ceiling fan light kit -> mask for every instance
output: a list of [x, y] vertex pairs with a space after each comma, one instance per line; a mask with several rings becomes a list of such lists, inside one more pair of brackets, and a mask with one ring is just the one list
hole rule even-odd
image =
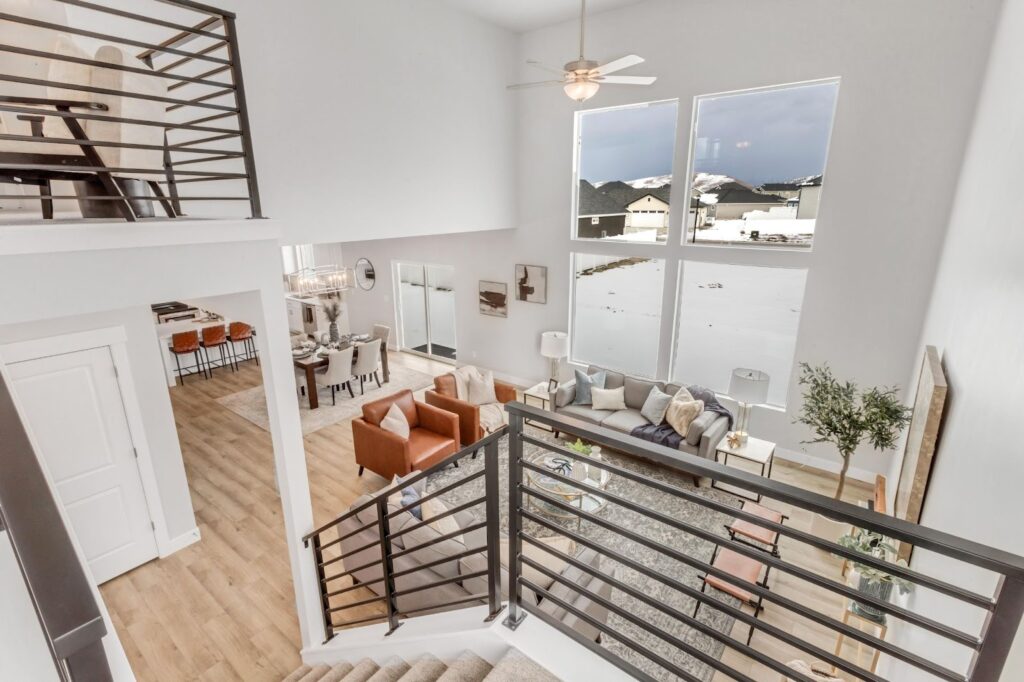
[[636, 55], [629, 55], [602, 65], [595, 61], [586, 59], [584, 55], [586, 0], [581, 0], [580, 41], [580, 59], [568, 63], [560, 70], [552, 68], [531, 60], [526, 63], [538, 68], [561, 75], [562, 79], [510, 85], [508, 89], [523, 89], [527, 88], [560, 85], [568, 97], [578, 102], [583, 102], [594, 96], [599, 90], [602, 84], [631, 85], [650, 85], [656, 81], [656, 77], [626, 76], [609, 76], [607, 75], [644, 62], [643, 58]]

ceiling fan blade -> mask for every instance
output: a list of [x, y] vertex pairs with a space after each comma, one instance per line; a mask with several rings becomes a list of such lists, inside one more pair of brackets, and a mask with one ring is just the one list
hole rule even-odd
[[507, 86], [507, 89], [514, 90], [557, 85], [564, 85], [565, 81], [561, 80], [549, 80], [551, 81], [546, 81], [525, 83], [515, 84]]
[[562, 69], [547, 65], [535, 60], [528, 60], [525, 62], [529, 65], [547, 72], [559, 75], [564, 75], [565, 71]]
[[644, 62], [644, 58], [637, 55], [629, 55], [597, 67], [591, 73], [594, 75], [604, 75], [628, 68]]
[[600, 76], [593, 79], [602, 84], [614, 84], [637, 85], [652, 85], [657, 79], [657, 77], [627, 76]]

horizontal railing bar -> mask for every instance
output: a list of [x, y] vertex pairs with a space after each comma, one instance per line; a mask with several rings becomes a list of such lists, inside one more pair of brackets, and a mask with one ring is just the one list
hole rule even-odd
[[239, 137], [242, 135], [241, 131], [229, 131], [222, 134], [207, 137], [167, 146], [170, 152], [181, 151], [193, 146], [201, 144]]
[[[317, 565], [323, 567], [332, 564], [346, 556], [352, 556], [372, 548], [381, 546], [382, 540], [378, 537], [372, 541], [337, 557]], [[321, 555], [324, 548], [325, 547], [321, 546]]]
[[847, 503], [787, 484], [710, 461], [684, 452], [634, 438], [626, 434], [518, 402], [508, 402], [505, 409], [532, 422], [540, 423], [608, 447], [613, 450], [645, 458], [692, 475], [710, 478], [746, 489], [840, 521], [849, 522], [858, 527], [872, 528], [887, 536], [1006, 575], [1024, 579], [1024, 557], [900, 519]]
[[450, 607], [459, 606], [468, 603], [481, 601], [486, 602], [489, 597], [488, 592], [471, 595], [468, 597], [439, 604], [415, 609], [407, 611], [402, 611], [398, 613], [399, 617], [410, 617], [416, 614]]
[[200, 163], [206, 163], [239, 158], [239, 157], [244, 155], [240, 153], [234, 153], [203, 158], [192, 159], [170, 163], [170, 165], [174, 167]]
[[138, 93], [106, 88], [53, 81], [46, 79], [39, 79], [7, 74], [0, 74], [0, 80], [9, 82], [83, 92], [165, 103], [173, 103], [187, 106], [224, 111], [237, 112], [237, 107], [182, 100], [176, 98]]
[[[29, 135], [23, 135], [0, 133], [0, 140], [6, 140], [39, 143], [44, 144], [61, 144], [81, 147], [86, 146], [119, 148], [140, 149], [158, 151], [163, 151], [166, 147], [162, 145], [153, 145], [138, 143], [130, 143], [94, 140], [80, 140], [72, 138], [54, 138]], [[185, 153], [224, 155], [236, 158], [244, 156], [244, 152], [222, 150], [181, 148], [173, 151]]]
[[329, 613], [355, 608], [367, 605], [384, 600], [386, 598], [382, 596], [374, 596], [374, 597], [366, 599], [340, 606], [328, 608], [324, 610]]
[[333, 597], [360, 589], [368, 589], [367, 586], [384, 581], [383, 575], [382, 577], [366, 581], [362, 581], [357, 584], [354, 584], [348, 587], [329, 592], [325, 592], [323, 596], [327, 598]]
[[[138, 14], [82, 0], [56, 0], [62, 3], [138, 21], [149, 24], [173, 29], [183, 33], [189, 33], [200, 36], [225, 40], [225, 36], [209, 32], [202, 29]], [[199, 24], [205, 27], [219, 21], [215, 18], [210, 18]]]
[[303, 538], [304, 542], [316, 535], [330, 528], [346, 518], [377, 504], [377, 498], [382, 496], [388, 497], [396, 491], [412, 485], [473, 453], [492, 442], [496, 442], [508, 432], [508, 426], [504, 426], [488, 436], [466, 447], [442, 461], [415, 475], [410, 477], [379, 492], [373, 498], [350, 510], [333, 521], [309, 533]]
[[[62, 61], [118, 71], [126, 72], [155, 77], [173, 79], [180, 82], [170, 85], [167, 90], [172, 90], [190, 84], [204, 85], [214, 87], [231, 87], [230, 83], [206, 80], [204, 75], [193, 77], [175, 74], [160, 74], [149, 68], [129, 66], [71, 55], [49, 52], [4, 44], [0, 44], [0, 52], [7, 52], [51, 60]], [[230, 66], [220, 66], [218, 70], [228, 70]], [[213, 75], [213, 71], [207, 75]]]
[[[661, 513], [605, 490], [588, 487], [588, 493], [603, 498], [646, 517], [747, 557], [849, 599], [872, 605], [876, 608], [896, 616], [902, 620], [974, 649], [980, 648], [981, 641], [974, 636], [898, 606], [894, 604], [785, 561], [778, 557], [745, 543], [735, 541]], [[570, 485], [584, 485], [568, 478], [524, 461], [522, 466]]]
[[487, 570], [482, 570], [467, 574], [454, 576], [423, 585], [408, 589], [394, 592], [393, 596], [397, 598], [425, 590], [449, 584], [487, 575]]
[[[220, 90], [206, 94], [166, 108], [167, 113], [190, 106], [213, 108], [217, 105], [211, 105], [201, 104], [207, 101], [236, 92], [233, 85]], [[227, 107], [219, 106], [219, 108], [232, 113], [237, 113], [237, 107]]]
[[339, 573], [324, 577], [321, 581], [322, 584], [326, 584], [337, 579], [355, 574], [357, 572], [380, 565], [383, 560], [379, 557], [369, 562], [356, 566]]
[[709, 607], [720, 611], [815, 658], [825, 661], [848, 673], [873, 682], [884, 682], [883, 680], [866, 675], [864, 670], [830, 652], [815, 646], [767, 622], [745, 613], [742, 609], [716, 599], [710, 595], [662, 574], [644, 564], [592, 540], [580, 534], [556, 525], [548, 520], [529, 512], [522, 514], [542, 526], [571, 539], [579, 545], [589, 548], [663, 584]]
[[238, 112], [224, 112], [191, 120], [184, 122], [188, 125], [192, 125], [201, 124], [233, 116], [237, 116]]
[[[164, 174], [164, 169], [142, 168], [127, 168], [117, 167], [68, 165], [68, 166], [44, 164], [4, 164], [4, 170], [44, 171], [57, 171], [91, 173], [121, 173], [129, 175], [147, 175]], [[176, 171], [174, 175], [200, 176], [213, 178], [234, 179], [243, 179], [247, 177], [244, 173], [231, 173], [207, 171]]]
[[230, 70], [231, 65], [222, 65], [210, 70], [202, 73], [195, 77], [187, 77], [167, 72], [163, 72], [163, 77], [168, 78], [172, 78], [181, 81], [168, 86], [168, 91], [172, 91], [186, 86], [192, 83], [206, 85], [213, 87], [234, 88], [233, 83], [228, 83], [206, 80], [211, 76]]
[[482, 469], [478, 471], [454, 482], [438, 490], [432, 492], [417, 499], [417, 501], [401, 507], [387, 515], [389, 519], [405, 513], [427, 501], [434, 499], [452, 490], [472, 481], [480, 478], [484, 476], [486, 470]]
[[210, 15], [216, 18], [235, 18], [236, 16], [234, 12], [222, 9], [190, 0], [155, 0], [158, 2]]
[[[230, 42], [217, 42], [194, 53], [195, 56], [188, 56], [156, 69], [158, 73], [166, 73], [197, 59], [212, 61], [217, 63], [231, 65], [230, 60], [220, 59], [216, 59], [208, 57], [209, 53], [222, 49], [226, 49], [230, 47]], [[168, 50], [160, 50], [164, 53]]]
[[343, 535], [339, 535], [337, 539], [330, 542], [331, 543], [326, 543], [321, 546], [321, 550], [326, 548], [353, 536], [372, 528], [376, 528], [378, 526], [378, 522], [375, 518], [375, 520]]
[[65, 25], [58, 24], [16, 15], [4, 12], [0, 14], [0, 20], [52, 30], [61, 33], [69, 33], [85, 37], [148, 49], [158, 52], [163, 52], [187, 57], [191, 59], [200, 59], [217, 63], [231, 63], [226, 60], [205, 55], [152, 44], [128, 38], [116, 36]]
[[486, 546], [476, 547], [450, 556], [443, 557], [424, 564], [420, 564], [408, 569], [392, 573], [392, 578], [397, 578], [436, 566], [455, 561], [475, 555], [486, 553]]
[[349, 621], [345, 621], [338, 623], [333, 622], [333, 619], [330, 619], [332, 628], [344, 628], [371, 623], [374, 622], [387, 621], [387, 614], [381, 614], [356, 620]]
[[[544, 601], [549, 601], [562, 608], [601, 632], [611, 636], [624, 645], [688, 682], [702, 682], [693, 675], [647, 648], [633, 641], [628, 637], [623, 635], [602, 621], [595, 618], [565, 600], [555, 596], [549, 591], [533, 583], [525, 578], [520, 578], [519, 583], [541, 597]], [[536, 615], [544, 613], [540, 609], [524, 601], [522, 607], [529, 613]], [[654, 680], [650, 676], [644, 675], [639, 679]], [[565, 628], [564, 624], [555, 624], [556, 629]], [[606, 657], [619, 658], [609, 651]]]
[[[767, 667], [788, 676], [810, 682], [816, 681], [796, 672], [784, 664], [754, 649], [678, 610], [660, 602], [641, 591], [561, 551], [549, 546], [521, 531], [519, 536], [529, 543], [601, 581], [606, 583], [657, 610], [716, 640]], [[576, 588], [570, 584], [570, 589]]]
[[[942, 678], [956, 682], [962, 682], [963, 676], [925, 661], [881, 639], [819, 612], [791, 599], [782, 596], [760, 585], [740, 579], [710, 564], [668, 547], [646, 537], [589, 513], [583, 512], [535, 490], [523, 487], [523, 491], [565, 510], [570, 511], [595, 524], [605, 528], [709, 575], [713, 575], [729, 583], [761, 597], [810, 620], [897, 658], [916, 664], [919, 660], [926, 669]], [[523, 510], [522, 515], [533, 518], [531, 514]]]
[[[237, 180], [241, 178], [227, 177], [198, 177], [196, 178], [188, 178], [176, 179], [173, 183], [179, 185], [188, 183], [217, 181], [232, 180]], [[159, 184], [170, 184], [170, 182], [166, 180], [159, 180]]]
[[[588, 589], [580, 586], [524, 555], [520, 557], [521, 562], [540, 572], [560, 584], [564, 585], [623, 619], [683, 651], [700, 662], [741, 682], [756, 682], [754, 679], [737, 671], [721, 661], [703, 652], [675, 636], [660, 629]], [[803, 682], [815, 682], [804, 676], [798, 675]]]
[[395, 559], [406, 555], [413, 554], [424, 549], [440, 543], [485, 527], [486, 527], [488, 522], [484, 521], [433, 538], [429, 541], [407, 549], [392, 553], [392, 558]]
[[8, 111], [14, 113], [22, 113], [33, 115], [50, 116], [83, 120], [95, 120], [99, 121], [156, 127], [171, 129], [230, 134], [231, 137], [241, 135], [241, 131], [220, 128], [187, 124], [179, 124], [167, 122], [159, 122], [142, 119], [133, 119], [108, 115], [58, 111], [16, 106], [0, 103], [0, 111]]
[[861, 553], [795, 528], [791, 525], [781, 524], [727, 505], [702, 495], [645, 476], [602, 460], [598, 461], [559, 445], [554, 444], [523, 434], [523, 440], [546, 449], [602, 469], [676, 497], [680, 497], [730, 516], [742, 519], [843, 557], [884, 571], [959, 600], [989, 610], [995, 609], [995, 603], [991, 598], [965, 590], [959, 587], [875, 557]]
[[428, 519], [412, 525], [404, 527], [400, 530], [396, 532], [392, 532], [387, 539], [389, 542], [397, 538], [419, 529], [430, 525], [439, 519], [454, 515], [455, 514], [486, 502], [486, 497], [482, 496], [470, 501], [449, 509]]
[[[0, 195], [0, 199], [23, 200], [38, 200], [42, 199], [53, 200], [100, 201], [119, 201], [130, 200], [159, 202], [162, 198], [151, 195], [98, 196], [56, 195], [34, 195]], [[180, 196], [175, 200], [186, 201], [249, 201], [251, 197], [198, 197]], [[2, 166], [0, 166], [0, 172], [2, 172]]]

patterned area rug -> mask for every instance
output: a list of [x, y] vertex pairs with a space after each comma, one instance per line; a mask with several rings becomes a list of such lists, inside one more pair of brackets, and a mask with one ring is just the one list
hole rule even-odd
[[[724, 526], [731, 518], [693, 503], [618, 476], [611, 476], [607, 491], [689, 524], [725, 536]], [[695, 569], [585, 520], [581, 525], [580, 534], [672, 579], [699, 590], [701, 583]], [[609, 502], [596, 515], [682, 553], [706, 561], [710, 560], [715, 545], [684, 532], [649, 519]], [[676, 619], [618, 590], [612, 590], [612, 602], [646, 622], [717, 659], [725, 646], [719, 641], [683, 625]], [[611, 615], [608, 622], [611, 628], [702, 680], [710, 680], [714, 673], [712, 669], [666, 641], [619, 616]], [[604, 555], [599, 570], [615, 577], [665, 606], [691, 616], [695, 604], [693, 599], [659, 581], [642, 574]], [[605, 450], [601, 456], [610, 463], [686, 490], [694, 490], [692, 478], [647, 461]], [[656, 679], [672, 680], [679, 679], [654, 662], [606, 634], [602, 639], [602, 646]], [[427, 490], [437, 490], [483, 468], [483, 452], [476, 460], [465, 459], [459, 468], [449, 467], [428, 478]], [[503, 438], [500, 445], [502, 530], [507, 531], [508, 487], [508, 440]], [[734, 619], [715, 609], [701, 607], [698, 620], [723, 633], [731, 632]], [[443, 496], [454, 505], [483, 495], [484, 483], [482, 478], [447, 493]], [[699, 487], [699, 494], [739, 508], [739, 501], [728, 493]], [[527, 520], [525, 530], [536, 537], [552, 536], [556, 533]], [[540, 447], [524, 444], [525, 458], [539, 453]], [[707, 590], [714, 596], [735, 606], [738, 602], [713, 590]], [[575, 521], [559, 521], [555, 516], [549, 518], [575, 531]]]
[[[433, 376], [396, 364], [390, 368], [390, 381], [378, 388], [372, 380], [365, 385], [365, 395], [360, 395], [358, 381], [353, 382], [354, 398], [350, 397], [346, 389], [336, 395], [337, 405], [332, 405], [330, 387], [320, 387], [318, 391], [319, 408], [311, 410], [306, 396], [295, 395], [299, 401], [302, 432], [306, 435], [341, 421], [362, 415], [362, 404], [407, 389], [417, 391], [433, 385]], [[265, 430], [269, 431], [269, 421], [264, 391], [262, 385], [220, 398], [216, 402]], [[300, 385], [305, 385], [305, 378], [295, 380]]]

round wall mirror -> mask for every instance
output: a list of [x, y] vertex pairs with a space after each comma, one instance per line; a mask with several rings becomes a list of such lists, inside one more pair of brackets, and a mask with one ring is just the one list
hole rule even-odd
[[360, 258], [357, 262], [355, 268], [355, 273], [357, 285], [363, 290], [369, 291], [375, 286], [375, 271], [371, 262], [365, 258]]

